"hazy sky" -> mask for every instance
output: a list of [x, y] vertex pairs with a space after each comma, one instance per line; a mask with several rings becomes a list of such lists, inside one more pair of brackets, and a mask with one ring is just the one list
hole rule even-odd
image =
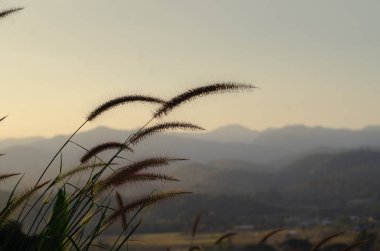
[[[239, 124], [256, 129], [294, 124], [319, 125], [333, 127], [359, 128], [369, 125], [380, 124], [380, 28], [380, 1], [321, 0], [317, 1], [271, 1], [173, 0], [169, 1], [85, 0], [35, 0], [31, 1], [1, 0], [0, 7], [26, 6], [25, 10], [0, 22], [0, 73], [1, 79], [0, 116], [9, 114], [9, 118], [0, 125], [0, 137], [47, 136], [71, 132], [79, 125], [90, 110], [107, 99], [124, 94], [145, 93], [167, 98], [188, 88], [219, 81], [238, 81], [252, 83], [262, 88], [255, 93], [226, 95], [209, 97], [184, 106], [172, 114], [171, 119], [193, 121], [209, 129], [228, 124]], [[152, 106], [131, 105], [107, 114], [86, 128], [103, 125], [119, 128], [133, 128], [146, 121], [153, 110]]]

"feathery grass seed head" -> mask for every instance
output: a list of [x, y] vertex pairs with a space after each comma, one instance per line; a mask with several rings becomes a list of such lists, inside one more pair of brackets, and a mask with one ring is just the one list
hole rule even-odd
[[205, 130], [205, 129], [197, 125], [191, 123], [183, 122], [167, 122], [163, 123], [160, 123], [142, 130], [132, 137], [130, 141], [131, 144], [135, 145], [145, 138], [157, 133], [159, 133], [168, 130], [175, 129], [190, 130], [194, 131], [195, 130]]
[[95, 186], [95, 193], [98, 194], [112, 187], [116, 187], [125, 184], [123, 183], [128, 183], [140, 181], [151, 181], [155, 180], [166, 181], [177, 181], [175, 178], [168, 176], [157, 174], [151, 174], [147, 173], [138, 175], [140, 171], [150, 168], [155, 167], [168, 165], [172, 162], [186, 159], [182, 159], [163, 157], [156, 157], [154, 158], [150, 158], [130, 164], [119, 169], [115, 172], [111, 174], [107, 177], [103, 179], [98, 181]]
[[16, 176], [21, 174], [19, 173], [11, 173], [7, 174], [0, 174], [0, 181], [2, 181], [11, 177]]
[[105, 142], [107, 143], [100, 144], [94, 147], [87, 152], [81, 159], [81, 163], [85, 163], [86, 162], [96, 155], [104, 151], [112, 149], [118, 149], [122, 148], [127, 150], [133, 152], [133, 149], [122, 143], [118, 142]]
[[0, 122], [7, 118], [7, 116], [2, 116], [4, 117], [0, 118]]
[[1, 19], [7, 16], [19, 11], [23, 9], [22, 7], [18, 8], [13, 8], [0, 11], [0, 19]]
[[128, 175], [121, 175], [115, 176], [111, 183], [109, 180], [102, 180], [97, 183], [95, 187], [95, 194], [98, 194], [112, 187], [118, 187], [122, 185], [140, 182], [149, 181], [158, 181], [162, 182], [175, 181], [179, 181], [179, 180], [167, 175], [154, 173], [136, 173], [138, 174]]
[[90, 113], [87, 117], [87, 121], [92, 121], [106, 111], [111, 109], [117, 106], [133, 102], [143, 102], [148, 103], [161, 104], [165, 103], [165, 101], [159, 98], [151, 97], [152, 96], [138, 95], [130, 95], [126, 96], [123, 96], [112, 99], [106, 102], [99, 106]]
[[168, 114], [172, 110], [177, 107], [181, 104], [192, 100], [198, 97], [214, 94], [221, 93], [239, 91], [250, 91], [257, 87], [249, 84], [245, 84], [229, 82], [224, 83], [217, 83], [196, 88], [187, 91], [183, 93], [176, 96], [163, 104], [161, 108], [160, 108], [155, 112], [154, 117], [160, 117]]
[[187, 160], [187, 159], [176, 158], [162, 157], [152, 157], [154, 158], [149, 158], [139, 161], [133, 163], [128, 165], [121, 168], [116, 172], [113, 174], [117, 175], [124, 174], [131, 175], [136, 173], [142, 170], [153, 167], [164, 166], [176, 161], [180, 161]]

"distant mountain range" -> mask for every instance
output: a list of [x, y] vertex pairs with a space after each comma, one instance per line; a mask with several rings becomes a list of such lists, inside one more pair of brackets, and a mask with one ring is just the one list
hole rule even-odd
[[[301, 157], [316, 153], [331, 153], [360, 148], [380, 149], [380, 127], [369, 127], [362, 130], [332, 129], [319, 127], [291, 126], [275, 129], [270, 129], [259, 132], [237, 125], [230, 125], [210, 132], [200, 133], [171, 133], [152, 136], [137, 146], [133, 155], [127, 154], [123, 156], [130, 159], [161, 155], [183, 157], [206, 166], [213, 161], [233, 161], [246, 162], [266, 170], [280, 169], [289, 165]], [[37, 178], [55, 152], [66, 140], [67, 136], [57, 136], [52, 138], [5, 139], [0, 141], [0, 153], [6, 153], [0, 160], [3, 171], [14, 171], [26, 173], [27, 180], [32, 180]], [[107, 141], [123, 141], [132, 131], [118, 130], [102, 127], [88, 131], [80, 132], [73, 140], [82, 146], [88, 148]], [[72, 167], [78, 164], [78, 160], [85, 151], [76, 145], [69, 144], [63, 155], [63, 162], [65, 167]], [[51, 175], [57, 172], [51, 169]]]
[[[338, 153], [323, 153], [310, 155], [302, 158], [288, 166], [276, 171], [263, 170], [261, 166], [240, 162], [222, 161], [200, 165], [183, 166], [173, 171], [174, 176], [183, 177], [185, 189], [196, 191], [194, 195], [177, 199], [175, 203], [168, 202], [156, 207], [145, 216], [148, 223], [144, 226], [147, 231], [178, 231], [184, 229], [184, 222], [189, 222], [188, 218], [195, 218], [196, 212], [203, 211], [204, 230], [218, 230], [224, 231], [238, 225], [250, 225], [259, 228], [270, 228], [298, 225], [304, 220], [328, 218], [335, 222], [345, 219], [349, 219], [352, 215], [362, 218], [374, 217], [377, 221], [380, 217], [380, 152], [362, 149]], [[296, 220], [291, 224], [288, 220]]]
[[[380, 128], [374, 127], [356, 131], [343, 129], [313, 128], [302, 126], [292, 126], [258, 132], [236, 125], [201, 134], [177, 133], [155, 135], [143, 142], [135, 148], [135, 153], [124, 153], [123, 157], [132, 160], [150, 156], [175, 156], [189, 158], [188, 162], [183, 162], [160, 169], [165, 173], [179, 178], [181, 182], [167, 184], [133, 185], [121, 190], [126, 197], [151, 191], [156, 188], [162, 189], [169, 188], [193, 191], [196, 195], [177, 200], [174, 205], [169, 202], [146, 216], [151, 223], [145, 229], [155, 229], [158, 223], [154, 220], [166, 221], [165, 231], [181, 229], [185, 221], [194, 216], [200, 210], [207, 210], [207, 224], [216, 228], [215, 221], [224, 226], [231, 224], [252, 224], [264, 227], [272, 227], [295, 214], [300, 217], [328, 216], [371, 215], [380, 217], [380, 182]], [[26, 172], [24, 184], [27, 185], [36, 180], [54, 153], [68, 136], [58, 136], [50, 139], [37, 138], [0, 141], [0, 153], [6, 153], [0, 159], [1, 172]], [[88, 148], [106, 141], [121, 141], [132, 132], [99, 127], [93, 130], [79, 133], [73, 140], [82, 146]], [[75, 167], [85, 151], [75, 144], [69, 144], [62, 156], [63, 168]], [[46, 176], [55, 176], [59, 167], [59, 158]], [[2, 184], [1, 189], [11, 189], [14, 179]], [[118, 159], [121, 164], [130, 163], [125, 159]], [[173, 221], [172, 216], [179, 212], [177, 218]]]

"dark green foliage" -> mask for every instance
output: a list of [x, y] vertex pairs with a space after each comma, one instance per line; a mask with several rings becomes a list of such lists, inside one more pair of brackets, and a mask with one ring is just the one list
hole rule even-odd
[[67, 237], [68, 231], [69, 211], [68, 204], [66, 196], [66, 193], [64, 189], [59, 189], [58, 193], [50, 220], [46, 229], [41, 235], [41, 237], [39, 240], [39, 250], [43, 250], [60, 251], [64, 250], [64, 241]]
[[0, 251], [20, 251], [31, 250], [25, 247], [27, 247], [34, 246], [37, 242], [37, 238], [33, 236], [32, 237], [28, 236], [27, 236], [23, 233], [21, 228], [21, 224], [15, 221], [11, 221], [6, 224], [0, 229]]

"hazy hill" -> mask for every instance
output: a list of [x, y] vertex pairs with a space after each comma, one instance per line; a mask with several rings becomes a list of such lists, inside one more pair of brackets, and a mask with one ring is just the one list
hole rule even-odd
[[304, 151], [322, 147], [335, 148], [356, 148], [366, 146], [380, 146], [380, 127], [368, 127], [361, 130], [335, 129], [320, 127], [308, 127], [301, 125], [294, 125], [276, 129], [269, 129], [262, 132], [258, 135], [254, 141], [255, 144], [259, 145], [283, 147], [289, 147], [294, 151]]
[[[240, 155], [251, 160], [257, 153], [253, 144], [239, 143], [225, 143], [186, 138], [180, 135], [170, 135], [155, 136], [138, 150], [150, 155], [159, 150], [172, 156], [174, 152], [186, 154], [205, 161], [201, 162], [191, 161], [180, 163], [161, 170], [179, 178], [181, 183], [167, 184], [162, 187], [183, 189], [195, 192], [195, 195], [178, 199], [175, 203], [167, 202], [145, 215], [149, 223], [145, 225], [145, 230], [175, 231], [184, 229], [185, 224], [201, 210], [205, 211], [204, 220], [211, 229], [226, 229], [237, 224], [250, 224], [260, 227], [271, 228], [285, 225], [284, 219], [296, 217], [343, 217], [352, 215], [373, 216], [380, 216], [380, 191], [380, 151], [368, 149], [326, 151], [323, 147], [308, 151], [307, 155], [299, 154], [302, 156], [280, 168], [275, 168], [248, 160], [232, 158]], [[23, 171], [27, 173], [26, 177], [37, 177], [51, 156], [53, 145], [60, 143], [65, 138], [60, 136], [52, 139], [36, 141], [20, 146], [7, 147], [1, 151], [8, 153], [0, 159], [0, 164], [4, 170]], [[125, 137], [125, 132], [112, 130], [105, 128], [100, 128], [79, 134], [76, 140], [84, 145], [109, 139], [110, 135], [116, 140], [120, 137]], [[77, 146], [71, 145], [63, 155], [63, 161], [67, 166], [76, 164], [80, 156]], [[136, 185], [128, 187], [128, 197], [151, 191], [157, 184], [143, 187]], [[9, 187], [13, 182], [7, 182]]]
[[[242, 161], [262, 163], [270, 162], [274, 158], [283, 158], [291, 153], [289, 150], [275, 147], [259, 146], [251, 144], [235, 142], [220, 142], [209, 140], [207, 134], [200, 139], [191, 138], [189, 133], [185, 135], [177, 134], [163, 134], [153, 136], [147, 140], [140, 143], [135, 149], [135, 153], [124, 155], [129, 159], [136, 159], [140, 158], [160, 155], [169, 156], [176, 156], [190, 159], [197, 162], [202, 163], [222, 158], [227, 159], [236, 159]], [[39, 175], [56, 151], [65, 141], [68, 136], [56, 136], [56, 137], [45, 139], [35, 139], [17, 140], [18, 145], [9, 146], [9, 144], [2, 145], [2, 141], [0, 141], [0, 151], [7, 154], [1, 159], [0, 165], [2, 166], [3, 171], [14, 171], [27, 173], [26, 180], [35, 180]], [[111, 141], [123, 141], [132, 131], [128, 131], [116, 130], [103, 127], [100, 127], [93, 130], [82, 132], [75, 136], [73, 141], [88, 149], [100, 143]], [[63, 159], [64, 167], [67, 168], [77, 165], [80, 158], [86, 151], [73, 144], [69, 144], [63, 153]], [[58, 161], [55, 164], [55, 170], [58, 170]], [[211, 138], [215, 137], [218, 133], [215, 134], [211, 133]]]
[[[322, 160], [329, 158], [339, 152], [364, 146], [372, 147], [373, 149], [380, 148], [380, 127], [371, 127], [361, 130], [331, 129], [318, 127], [292, 126], [276, 129], [271, 129], [260, 132], [255, 131], [239, 126], [234, 125], [221, 128], [217, 130], [200, 134], [178, 133], [155, 135], [138, 145], [133, 154], [127, 153], [125, 157], [131, 159], [161, 155], [189, 158], [191, 161], [182, 168], [173, 169], [185, 183], [188, 177], [193, 177], [187, 186], [198, 191], [228, 191], [238, 193], [244, 191], [251, 193], [264, 189], [266, 185], [272, 185], [274, 176], [270, 172], [279, 169], [286, 168], [277, 179], [276, 183], [281, 184], [287, 180], [305, 179], [309, 176], [300, 171], [309, 168], [321, 168], [326, 165]], [[0, 140], [0, 152], [7, 154], [0, 159], [1, 171], [21, 172], [26, 173], [25, 179], [27, 183], [37, 178], [58, 148], [68, 136], [57, 136], [52, 138], [44, 139], [39, 138], [10, 140]], [[97, 144], [112, 140], [121, 141], [132, 132], [101, 127], [95, 129], [79, 133], [73, 140], [84, 147], [89, 148]], [[64, 152], [63, 157], [64, 168], [77, 166], [80, 156], [86, 151], [71, 143]], [[51, 171], [53, 173], [57, 172], [59, 163], [57, 161]], [[209, 181], [205, 182], [204, 177], [208, 177]], [[310, 161], [311, 157], [319, 160]], [[295, 171], [295, 169], [298, 165], [300, 170]], [[128, 163], [120, 159], [121, 163]]]
[[199, 193], [216, 194], [254, 194], [258, 191], [261, 191], [267, 189], [274, 178], [273, 170], [265, 166], [253, 163], [229, 160], [221, 160], [217, 161], [214, 161], [203, 164], [195, 163], [189, 163], [177, 166], [167, 172], [181, 180], [181, 188]]
[[252, 130], [248, 128], [244, 127], [240, 125], [230, 125], [221, 127], [212, 131], [208, 132], [192, 134], [180, 134], [184, 136], [195, 139], [207, 140], [208, 141], [236, 143], [252, 143], [260, 133], [259, 131]]
[[278, 191], [280, 195], [304, 202], [309, 201], [317, 203], [329, 201], [342, 202], [346, 203], [355, 200], [380, 198], [380, 185], [380, 151], [360, 149], [336, 153], [318, 153], [301, 158], [283, 169], [275, 170], [254, 163], [226, 160], [213, 161], [203, 164], [189, 163], [170, 169], [169, 173], [179, 177], [187, 188], [204, 193], [233, 194], [233, 193], [252, 194], [265, 191], [269, 192]]
[[[191, 222], [188, 218], [194, 218], [198, 211], [203, 211], [204, 229], [212, 230], [217, 229], [222, 231], [238, 225], [250, 225], [260, 228], [284, 227], [288, 224], [287, 219], [297, 219], [294, 224], [300, 224], [301, 219], [329, 218], [333, 220], [348, 218], [352, 215], [363, 217], [371, 216], [376, 218], [380, 217], [380, 191], [380, 152], [369, 150], [357, 150], [331, 154], [315, 154], [300, 159], [282, 170], [270, 174], [261, 172], [247, 171], [249, 166], [235, 168], [233, 173], [228, 172], [229, 168], [222, 167], [218, 172], [189, 176], [190, 180], [195, 179], [206, 187], [215, 186], [205, 192], [178, 199], [175, 203], [167, 202], [149, 212], [146, 216], [149, 222], [144, 228], [148, 231], [153, 231], [158, 224], [165, 231], [179, 230], [190, 229]], [[257, 193], [247, 194], [241, 191], [248, 191], [250, 188]], [[249, 186], [249, 181], [256, 184]], [[238, 193], [232, 192], [240, 188]], [[208, 167], [202, 166], [203, 171]], [[254, 170], [255, 164], [251, 164]]]
[[282, 185], [278, 188], [283, 194], [291, 196], [294, 201], [307, 202], [310, 204], [321, 204], [329, 202], [329, 205], [342, 206], [359, 201], [364, 202], [374, 201], [380, 198], [380, 183], [378, 182], [380, 177], [380, 151], [364, 150], [360, 150], [331, 154], [315, 154], [301, 159], [278, 173]]

